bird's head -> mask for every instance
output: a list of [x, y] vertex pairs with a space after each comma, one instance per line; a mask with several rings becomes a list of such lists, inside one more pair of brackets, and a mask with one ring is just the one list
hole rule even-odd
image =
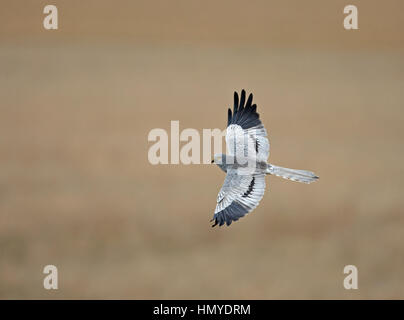
[[211, 163], [214, 163], [219, 166], [222, 170], [226, 172], [226, 155], [224, 154], [215, 154], [213, 160], [212, 159]]
[[214, 163], [218, 165], [223, 164], [227, 163], [226, 162], [226, 155], [222, 154], [215, 154], [213, 159], [212, 159], [211, 163]]

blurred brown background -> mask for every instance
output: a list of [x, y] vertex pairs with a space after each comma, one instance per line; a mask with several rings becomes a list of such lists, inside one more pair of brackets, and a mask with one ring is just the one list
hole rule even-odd
[[[0, 298], [210, 298], [294, 298], [404, 298], [404, 170], [403, 130], [404, 110], [404, 1], [375, 1], [279, 1], [16, 1], [8, 0], [0, 3]], [[315, 171], [321, 178], [319, 182], [308, 186], [270, 177], [266, 195], [252, 214], [227, 228], [210, 228], [210, 222], [224, 174], [214, 165], [150, 165], [147, 158], [149, 131], [154, 128], [169, 129], [170, 120], [180, 120], [180, 129], [225, 128], [227, 107], [232, 104], [233, 90], [252, 91], [271, 141], [271, 163]], [[359, 11], [359, 31], [346, 31], [343, 27], [343, 7], [348, 4], [356, 4]], [[49, 32], [43, 28], [43, 7], [54, 3], [59, 11], [59, 30]], [[59, 271], [59, 290], [50, 292], [43, 288], [43, 266], [55, 264]], [[350, 263], [359, 268], [359, 290], [345, 291], [343, 268]]]

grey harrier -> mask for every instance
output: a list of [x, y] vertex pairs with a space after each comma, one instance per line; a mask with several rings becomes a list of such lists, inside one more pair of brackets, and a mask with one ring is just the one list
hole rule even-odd
[[240, 98], [236, 91], [234, 94], [234, 110], [228, 109], [228, 126], [226, 132], [226, 138], [227, 154], [215, 154], [213, 163], [217, 164], [226, 174], [225, 180], [217, 198], [217, 204], [212, 221], [214, 221], [213, 227], [217, 225], [222, 226], [225, 222], [228, 226], [234, 221], [236, 221], [256, 208], [263, 196], [265, 191], [265, 177], [267, 174], [281, 177], [287, 179], [308, 184], [315, 181], [319, 178], [312, 172], [304, 170], [299, 170], [280, 167], [267, 163], [270, 147], [266, 131], [259, 118], [259, 114], [256, 112], [257, 106], [252, 104], [253, 96], [251, 93], [246, 102], [246, 92], [242, 90]]

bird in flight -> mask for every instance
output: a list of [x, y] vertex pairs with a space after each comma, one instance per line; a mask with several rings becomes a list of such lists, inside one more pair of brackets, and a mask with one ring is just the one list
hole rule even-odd
[[252, 211], [257, 207], [265, 192], [265, 175], [273, 175], [295, 181], [309, 184], [319, 179], [314, 173], [309, 171], [285, 168], [267, 163], [269, 155], [270, 147], [266, 130], [262, 124], [256, 109], [257, 107], [252, 101], [254, 96], [250, 94], [246, 102], [246, 93], [242, 89], [240, 97], [236, 91], [234, 94], [234, 106], [233, 113], [229, 107], [228, 112], [228, 125], [226, 131], [226, 144], [227, 154], [215, 154], [212, 162], [218, 165], [226, 174], [224, 183], [217, 197], [217, 203], [214, 215], [212, 221], [214, 221], [213, 227], [217, 225], [221, 226], [226, 223], [227, 226]]

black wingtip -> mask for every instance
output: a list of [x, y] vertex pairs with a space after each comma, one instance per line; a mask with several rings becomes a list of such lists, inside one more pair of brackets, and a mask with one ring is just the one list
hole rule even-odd
[[218, 220], [213, 218], [213, 219], [210, 220], [210, 222], [215, 221], [215, 223], [211, 226], [212, 228], [216, 226], [218, 224]]
[[240, 110], [244, 108], [245, 100], [246, 93], [244, 89], [242, 89], [241, 94], [239, 109]]
[[253, 104], [253, 95], [254, 94], [250, 93], [246, 102], [246, 92], [243, 88], [240, 95], [236, 92], [234, 92], [234, 109], [231, 115], [231, 109], [228, 113], [228, 125], [235, 124], [240, 125], [244, 129], [246, 129], [257, 126], [261, 124], [261, 122], [259, 118], [259, 114], [256, 112], [257, 108], [256, 104]]
[[234, 113], [235, 115], [238, 109], [239, 103], [239, 97], [237, 92], [235, 90], [234, 95]]
[[246, 104], [246, 108], [250, 107], [252, 105], [253, 95], [254, 94], [250, 93]]
[[230, 108], [228, 110], [228, 127], [231, 123], [232, 119], [232, 112]]

